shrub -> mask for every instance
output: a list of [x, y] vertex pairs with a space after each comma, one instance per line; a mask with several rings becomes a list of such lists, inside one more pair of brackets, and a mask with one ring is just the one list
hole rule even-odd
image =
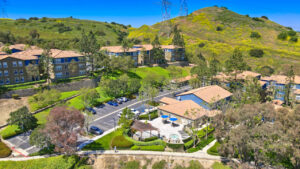
[[266, 16], [262, 16], [260, 17], [267, 20], [270, 19]]
[[178, 149], [184, 147], [184, 144], [173, 144], [167, 143], [167, 146], [170, 148], [174, 149]]
[[9, 126], [8, 126], [4, 129], [1, 131], [1, 135], [4, 140], [5, 138], [5, 140], [10, 138], [14, 136], [22, 133], [22, 132], [17, 125], [11, 125]]
[[282, 33], [278, 34], [277, 38], [280, 40], [287, 40], [288, 34], [287, 32], [280, 32]]
[[187, 150], [188, 153], [192, 153], [198, 151], [202, 149], [214, 140], [214, 139], [213, 135], [209, 135], [207, 139], [203, 139], [199, 142], [195, 148], [191, 148]]
[[161, 160], [161, 161], [154, 163], [152, 167], [154, 169], [165, 169], [166, 167], [167, 162], [165, 160]]
[[223, 29], [223, 27], [221, 26], [217, 26], [216, 29], [216, 31], [222, 31]]
[[253, 57], [259, 58], [263, 57], [264, 53], [265, 52], [261, 49], [252, 49], [249, 51], [249, 55]]
[[161, 145], [165, 146], [165, 143], [160, 139], [155, 140], [153, 141], [145, 142], [141, 141], [137, 141], [128, 136], [128, 134], [126, 134], [130, 131], [128, 130], [124, 132], [123, 135], [128, 141], [133, 142], [134, 145], [139, 146], [148, 146], [157, 145]]
[[263, 19], [256, 17], [251, 18], [255, 21], [260, 22], [264, 22], [264, 20], [261, 20]]
[[261, 76], [269, 76], [273, 74], [274, 73], [274, 69], [269, 66], [263, 66], [260, 70], [259, 72], [263, 75]]
[[297, 32], [292, 30], [290, 30], [286, 33], [288, 33], [288, 35], [292, 37], [292, 36], [296, 36], [297, 34]]
[[0, 140], [0, 158], [4, 158], [10, 156], [12, 152], [7, 145], [6, 145], [2, 142]]
[[250, 38], [251, 37], [252, 38], [256, 38], [257, 39], [261, 38], [261, 35], [257, 32], [251, 32]]
[[186, 143], [192, 139], [192, 137], [189, 137], [183, 140], [181, 140], [185, 143]]
[[100, 30], [99, 30], [94, 33], [98, 36], [105, 36], [106, 34], [104, 31]]
[[12, 98], [15, 99], [19, 99], [20, 98], [18, 94], [12, 94]]
[[198, 46], [198, 47], [203, 48], [205, 45], [204, 41], [203, 43], [202, 41]]
[[[189, 149], [189, 148], [193, 147], [194, 143], [194, 141], [192, 138], [191, 140], [185, 143], [184, 144], [185, 149]], [[197, 145], [197, 142], [196, 143]]]
[[147, 138], [143, 141], [148, 142], [153, 141], [158, 139], [158, 137], [157, 136], [154, 136]]
[[292, 37], [291, 37], [289, 41], [292, 42], [297, 43], [298, 41], [298, 37], [294, 36]]
[[[197, 134], [200, 139], [206, 136], [206, 133], [207, 127], [203, 128], [202, 130], [198, 131], [198, 133]], [[208, 135], [214, 131], [214, 128], [210, 126], [208, 126], [208, 130], [207, 135]]]
[[[156, 111], [154, 111], [150, 113], [150, 116], [151, 120], [156, 119], [154, 118], [158, 118], [158, 112]], [[149, 114], [142, 114], [144, 115], [140, 115], [139, 118], [141, 120], [149, 120]]]
[[141, 146], [133, 145], [135, 146], [131, 147], [131, 150], [137, 150], [152, 151], [164, 151], [165, 147], [166, 146], [161, 145], [157, 145], [145, 146]]
[[119, 135], [121, 136], [116, 136], [112, 139], [111, 146], [113, 149], [116, 145], [117, 148], [122, 148], [120, 149], [125, 148], [129, 148], [133, 146], [133, 143], [129, 141], [126, 139], [125, 138], [123, 135]]

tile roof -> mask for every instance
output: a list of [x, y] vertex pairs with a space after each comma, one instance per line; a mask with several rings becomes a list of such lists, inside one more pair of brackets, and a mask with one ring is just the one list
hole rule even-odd
[[192, 90], [179, 94], [178, 96], [188, 95], [189, 94], [193, 94], [208, 103], [214, 103], [218, 101], [226, 98], [233, 95], [231, 93], [223, 88], [216, 85], [211, 85], [213, 86], [208, 86]]
[[186, 101], [181, 101], [177, 103], [169, 105], [161, 106], [158, 107], [158, 109], [174, 114], [179, 116], [184, 117], [189, 119], [194, 120], [198, 119], [204, 116], [211, 117], [212, 117], [219, 113], [219, 111], [217, 110], [210, 111], [203, 108], [193, 101], [189, 100], [184, 100]]
[[36, 60], [38, 59], [38, 55], [40, 55], [44, 52], [43, 51], [42, 49], [30, 49], [16, 53], [3, 55], [0, 55], [0, 60], [5, 59], [11, 57], [9, 58], [14, 58], [22, 60]]
[[181, 102], [177, 100], [172, 98], [167, 97], [163, 97], [160, 101], [159, 99], [160, 102], [170, 105], [168, 104], [174, 104], [179, 102]]
[[[255, 72], [249, 71], [244, 71], [241, 73], [237, 74], [237, 79], [244, 80], [248, 77], [254, 78], [262, 75], [260, 74]], [[220, 79], [218, 80], [225, 82], [229, 82], [227, 81], [234, 78], [234, 77], [230, 75], [228, 75], [224, 73], [219, 73], [219, 74], [214, 77], [218, 79]]]
[[260, 80], [259, 82], [261, 86], [263, 86], [268, 82], [262, 81]]
[[[153, 46], [149, 44], [145, 44], [147, 45], [135, 45], [126, 52], [135, 52], [144, 50], [148, 51], [153, 49]], [[106, 50], [110, 52], [117, 53], [123, 53], [124, 51], [123, 47], [121, 46], [105, 46], [100, 49], [101, 50]], [[161, 48], [164, 49], [172, 49], [179, 48], [178, 46], [172, 45], [161, 45]]]
[[[284, 75], [271, 75], [273, 76], [266, 77], [262, 77], [261, 80], [268, 81], [276, 81], [276, 83], [281, 84], [287, 84], [286, 78], [288, 77]], [[300, 84], [300, 76], [296, 75], [294, 80], [295, 84]]]
[[300, 89], [296, 89], [294, 92], [294, 94], [299, 95], [300, 95]]
[[82, 57], [83, 55], [75, 51], [67, 50], [61, 50], [55, 49], [51, 49], [51, 57], [56, 58], [61, 58], [76, 57]]

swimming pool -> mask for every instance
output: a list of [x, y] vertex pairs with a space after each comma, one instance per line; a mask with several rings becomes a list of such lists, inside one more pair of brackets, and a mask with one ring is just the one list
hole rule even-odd
[[179, 139], [179, 136], [176, 134], [170, 134], [170, 139], [177, 140]]

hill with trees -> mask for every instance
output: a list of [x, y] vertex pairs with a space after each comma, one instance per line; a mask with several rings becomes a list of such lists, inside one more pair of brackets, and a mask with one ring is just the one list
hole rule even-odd
[[[266, 16], [258, 17], [251, 17], [247, 15], [241, 15], [229, 10], [225, 7], [215, 7], [204, 8], [194, 12], [187, 16], [176, 17], [168, 21], [163, 25], [169, 25], [169, 30], [173, 30], [175, 26], [180, 30], [184, 38], [187, 51], [190, 55], [199, 55], [200, 53], [208, 60], [216, 57], [222, 64], [231, 55], [236, 47], [240, 48], [246, 58], [246, 60], [253, 69], [258, 71], [265, 66], [270, 66], [278, 72], [286, 68], [286, 65], [290, 64], [294, 64], [294, 67], [300, 67], [300, 43], [298, 39], [299, 34], [291, 29], [293, 28], [285, 27], [269, 20]], [[156, 35], [160, 35], [160, 42], [163, 44], [171, 44], [172, 42], [173, 33], [169, 36], [161, 31], [162, 23], [158, 23], [151, 26], [144, 25], [139, 28], [129, 28], [129, 34], [128, 38], [138, 39], [146, 43], [152, 42]], [[300, 72], [300, 70], [295, 71]]]

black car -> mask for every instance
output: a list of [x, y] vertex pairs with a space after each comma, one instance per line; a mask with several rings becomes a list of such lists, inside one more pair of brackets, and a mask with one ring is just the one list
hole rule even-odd
[[90, 133], [94, 134], [99, 135], [103, 134], [103, 130], [102, 130], [99, 128], [95, 126], [91, 126], [89, 132], [90, 130]]
[[95, 109], [91, 108], [87, 107], [89, 108], [87, 108], [85, 109], [93, 114], [96, 114], [97, 113]]

